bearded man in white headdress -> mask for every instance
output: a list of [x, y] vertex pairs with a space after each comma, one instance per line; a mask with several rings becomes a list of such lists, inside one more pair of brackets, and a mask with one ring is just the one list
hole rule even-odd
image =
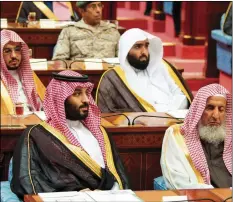
[[218, 84], [211, 84], [200, 89], [194, 99], [182, 126], [178, 125], [173, 125], [167, 130], [163, 140], [161, 163], [162, 172], [166, 185], [169, 189], [205, 188], [224, 188], [232, 186], [232, 96], [224, 87]]
[[192, 95], [181, 76], [175, 68], [167, 62], [162, 59], [163, 55], [163, 47], [161, 39], [137, 28], [126, 31], [121, 37], [119, 43], [119, 50], [118, 55], [120, 62], [120, 68], [119, 66], [105, 72], [100, 81], [97, 91], [96, 101], [102, 112], [152, 112], [157, 111], [164, 112], [175, 109], [187, 109], [192, 99]]

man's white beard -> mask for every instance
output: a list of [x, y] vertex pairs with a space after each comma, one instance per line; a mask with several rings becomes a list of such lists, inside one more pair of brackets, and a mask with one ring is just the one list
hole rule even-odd
[[203, 126], [200, 122], [198, 125], [198, 130], [200, 137], [200, 139], [205, 141], [211, 144], [217, 145], [222, 142], [224, 141], [226, 133], [225, 127], [225, 123], [219, 126]]

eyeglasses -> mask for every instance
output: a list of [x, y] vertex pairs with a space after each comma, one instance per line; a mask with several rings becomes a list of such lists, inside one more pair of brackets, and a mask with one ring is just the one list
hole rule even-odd
[[12, 54], [13, 50], [15, 53], [20, 53], [22, 48], [21, 46], [17, 46], [13, 48], [5, 48], [3, 49], [3, 53], [7, 55], [10, 54]]
[[101, 9], [105, 8], [103, 7], [105, 6], [101, 3], [97, 4], [89, 4], [88, 7], [89, 8], [92, 10], [96, 10], [97, 8], [97, 7]]

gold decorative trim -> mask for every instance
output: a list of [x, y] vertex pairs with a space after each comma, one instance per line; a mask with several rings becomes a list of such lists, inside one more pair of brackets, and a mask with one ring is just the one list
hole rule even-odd
[[204, 181], [200, 173], [195, 167], [193, 163], [187, 147], [184, 139], [183, 135], [181, 135], [180, 130], [180, 125], [176, 124], [178, 125], [174, 125], [172, 126], [173, 130], [173, 133], [176, 140], [178, 144], [183, 151], [185, 155], [185, 156], [193, 170], [197, 178], [199, 184], [200, 183], [204, 183]]
[[168, 64], [169, 63], [166, 63], [163, 59], [163, 62], [169, 73], [172, 78], [181, 90], [185, 95], [191, 104], [191, 99], [187, 91], [183, 85], [182, 84], [180, 80], [176, 74]]
[[16, 18], [15, 23], [17, 23], [20, 12], [22, 8], [23, 2], [23, 0], [20, 4], [17, 14]]
[[129, 86], [124, 73], [122, 69], [121, 70], [120, 66], [116, 66], [118, 67], [115, 67], [104, 72], [101, 77], [99, 81], [99, 83], [97, 87], [96, 94], [96, 105], [98, 102], [98, 93], [100, 85], [100, 83], [101, 83], [104, 76], [108, 71], [113, 70], [116, 72], [125, 84], [126, 86], [129, 90], [143, 106], [147, 112], [155, 112], [155, 110], [153, 106], [151, 105], [145, 100], [137, 95]]
[[28, 138], [27, 140], [28, 142], [27, 143], [28, 149], [27, 147], [28, 153], [28, 171], [30, 182], [31, 183], [34, 194], [37, 194], [35, 190], [35, 187], [32, 179], [31, 172], [31, 166], [30, 161], [31, 161], [30, 146], [30, 133], [32, 129], [36, 126], [38, 125], [36, 125], [32, 127], [29, 131], [27, 137]]
[[52, 11], [42, 2], [33, 2], [37, 8], [39, 8], [44, 15], [49, 19], [58, 20], [58, 19]]
[[161, 43], [164, 45], [162, 46], [176, 46], [176, 43], [166, 42]]
[[100, 178], [101, 178], [101, 168], [88, 154], [79, 147], [71, 144], [69, 142], [63, 134], [62, 134], [57, 130], [45, 122], [41, 122], [40, 125], [50, 132], [50, 133], [63, 143], [74, 155], [78, 158], [93, 172]]
[[15, 114], [14, 108], [14, 104], [11, 98], [5, 85], [1, 79], [1, 113], [4, 114]]
[[39, 96], [42, 101], [44, 100], [45, 94], [46, 89], [44, 85], [38, 77], [34, 71], [33, 72], [33, 77], [36, 89], [36, 93], [37, 92]]
[[118, 67], [114, 67], [113, 69], [118, 75], [122, 80], [126, 86], [129, 90], [135, 97], [137, 99], [147, 112], [154, 112], [156, 111], [154, 107], [145, 100], [139, 96], [130, 88], [128, 83], [124, 72], [121, 68], [120, 66], [116, 66]]
[[182, 37], [187, 39], [188, 38], [192, 38], [192, 36], [190, 35], [185, 35]]
[[201, 36], [197, 36], [193, 38], [196, 40], [206, 40], [206, 37]]
[[74, 13], [71, 2], [69, 1], [67, 2], [66, 3], [66, 4], [69, 9], [70, 13], [74, 18]]
[[227, 10], [225, 14], [225, 16], [222, 28], [221, 28], [224, 34], [226, 34], [223, 29], [225, 23], [229, 12], [232, 5], [232, 2], [230, 2]]
[[114, 161], [113, 159], [111, 145], [107, 134], [106, 133], [106, 132], [103, 127], [100, 127], [101, 130], [104, 137], [105, 147], [107, 163], [107, 165], [111, 173], [113, 174], [119, 185], [120, 189], [123, 189], [123, 186], [120, 178], [115, 167]]
[[157, 10], [156, 10], [152, 11], [156, 14], [163, 14], [165, 12]]

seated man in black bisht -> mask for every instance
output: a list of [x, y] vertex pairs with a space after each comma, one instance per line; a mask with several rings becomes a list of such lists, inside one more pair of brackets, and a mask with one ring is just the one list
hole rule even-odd
[[78, 191], [85, 189], [95, 190], [96, 189], [104, 190], [119, 189], [125, 189], [129, 188], [127, 177], [119, 155], [112, 141], [105, 131], [100, 125], [101, 119], [100, 112], [91, 95], [93, 84], [87, 81], [87, 76], [83, 77], [79, 74], [70, 70], [66, 70], [54, 76], [47, 88], [44, 101], [44, 109], [47, 119], [46, 121], [25, 130], [20, 139], [15, 149], [13, 157], [13, 178], [11, 184], [11, 190], [21, 198], [25, 194], [34, 194], [43, 192]]

